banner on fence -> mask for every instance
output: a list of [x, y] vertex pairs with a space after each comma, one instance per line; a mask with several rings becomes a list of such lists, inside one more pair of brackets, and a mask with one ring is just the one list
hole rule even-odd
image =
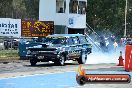
[[10, 37], [8, 36], [15, 37], [20, 37], [21, 35], [21, 19], [17, 19], [5, 18], [0, 18], [0, 36], [6, 36]]
[[21, 28], [22, 26], [21, 31], [21, 36], [24, 37], [43, 37], [53, 33], [54, 31], [54, 22], [52, 21], [39, 21], [25, 20], [20, 21], [23, 22], [20, 24], [22, 24]]

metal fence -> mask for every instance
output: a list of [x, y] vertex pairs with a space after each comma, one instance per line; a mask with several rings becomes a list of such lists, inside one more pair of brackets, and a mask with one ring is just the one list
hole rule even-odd
[[20, 39], [10, 38], [0, 38], [0, 58], [8, 58], [17, 57], [18, 58], [19, 57], [18, 52], [19, 41], [18, 40]]

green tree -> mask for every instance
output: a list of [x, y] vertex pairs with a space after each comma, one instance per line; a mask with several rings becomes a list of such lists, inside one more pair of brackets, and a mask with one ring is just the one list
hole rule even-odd
[[12, 4], [12, 0], [0, 0], [1, 4], [0, 2], [0, 17], [3, 18], [11, 18], [12, 16], [12, 12], [13, 8], [11, 4]]
[[33, 19], [37, 19], [38, 21], [39, 13], [39, 0], [24, 0], [26, 8], [27, 16], [29, 18]]
[[39, 0], [0, 0], [1, 4], [0, 2], [0, 18], [14, 18], [29, 19], [37, 19], [38, 21], [39, 13]]
[[97, 31], [105, 31], [103, 30], [107, 31], [106, 30], [111, 32], [114, 33], [115, 33], [115, 35], [121, 34], [122, 35], [123, 35], [124, 23], [124, 12], [125, 4], [125, 0], [88, 0], [87, 11], [87, 23], [93, 28]]
[[13, 11], [13, 18], [18, 18], [22, 19], [26, 18], [27, 12], [26, 14], [26, 10], [25, 3], [22, 1], [24, 0], [14, 0], [12, 1]]

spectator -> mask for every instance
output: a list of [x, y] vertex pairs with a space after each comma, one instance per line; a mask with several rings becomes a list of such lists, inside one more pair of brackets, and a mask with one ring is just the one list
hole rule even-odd
[[115, 41], [113, 45], [114, 45], [114, 46], [115, 52], [118, 46], [117, 42]]
[[9, 48], [8, 40], [4, 40], [4, 46], [5, 50], [8, 50]]
[[63, 13], [63, 9], [62, 6], [58, 12], [59, 13]]

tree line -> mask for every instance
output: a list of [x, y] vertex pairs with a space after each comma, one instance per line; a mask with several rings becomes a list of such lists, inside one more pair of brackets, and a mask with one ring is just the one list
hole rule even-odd
[[[117, 36], [123, 37], [125, 25], [125, 4], [126, 0], [87, 0], [87, 23], [94, 29], [98, 32], [103, 31], [109, 31], [113, 33], [115, 34], [113, 35], [119, 35]], [[39, 17], [39, 0], [0, 0], [0, 18], [13, 18], [30, 19], [38, 19]], [[127, 35], [132, 35], [132, 4], [132, 0], [128, 0], [128, 7], [127, 12], [128, 10], [127, 17]]]
[[13, 18], [28, 19], [38, 19], [39, 15], [39, 0], [0, 0], [1, 4], [0, 2], [0, 18]]
[[[88, 0], [87, 7], [87, 23], [94, 29], [99, 32], [101, 31], [106, 32], [110, 32], [117, 36], [122, 37], [124, 36], [125, 22], [125, 12], [126, 0]], [[128, 0], [127, 18], [127, 36], [132, 35], [132, 0]]]

